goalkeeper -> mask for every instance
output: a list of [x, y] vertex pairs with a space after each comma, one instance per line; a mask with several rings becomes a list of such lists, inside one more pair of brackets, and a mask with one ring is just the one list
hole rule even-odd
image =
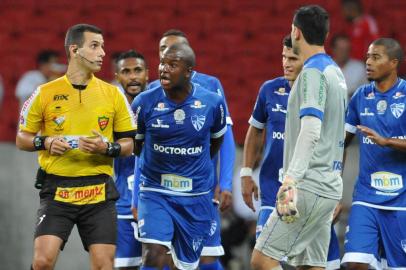
[[276, 211], [273, 211], [257, 240], [251, 261], [252, 269], [275, 270], [282, 269], [279, 262], [284, 261], [293, 266], [320, 269], [324, 269], [327, 265], [327, 255], [330, 238], [330, 233], [334, 210], [342, 196], [342, 183], [341, 174], [344, 140], [344, 119], [346, 103], [347, 90], [343, 74], [331, 58], [325, 53], [324, 44], [329, 29], [329, 14], [319, 6], [312, 5], [302, 7], [296, 11], [293, 20], [291, 36], [293, 51], [301, 57], [304, 61], [303, 69], [294, 83], [288, 100], [284, 140], [283, 179], [276, 198]]

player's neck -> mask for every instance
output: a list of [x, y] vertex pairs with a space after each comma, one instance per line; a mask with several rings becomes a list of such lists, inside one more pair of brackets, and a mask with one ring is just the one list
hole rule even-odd
[[396, 83], [398, 79], [397, 73], [393, 72], [395, 73], [391, 73], [388, 77], [383, 80], [379, 81], [375, 81], [375, 85], [377, 90], [380, 92], [384, 93], [391, 89]]
[[317, 54], [324, 53], [325, 53], [325, 51], [324, 46], [317, 46], [313, 45], [305, 44], [301, 50], [300, 53], [303, 60], [303, 62], [304, 62], [311, 57]]
[[187, 97], [188, 97], [192, 90], [192, 85], [189, 83], [183, 87], [175, 87], [169, 90], [164, 90], [168, 98], [172, 101], [179, 104], [180, 103], [184, 102]]
[[87, 85], [93, 75], [92, 72], [80, 68], [76, 65], [69, 65], [67, 70], [66, 75], [70, 83], [77, 85]]

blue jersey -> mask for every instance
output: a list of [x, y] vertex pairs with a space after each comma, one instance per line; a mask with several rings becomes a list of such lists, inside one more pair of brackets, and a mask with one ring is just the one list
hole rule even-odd
[[208, 91], [197, 84], [192, 84], [191, 92], [184, 102], [177, 104], [170, 100], [161, 86], [156, 87], [137, 96], [132, 105], [137, 123], [137, 132], [136, 139], [144, 141], [140, 173], [141, 191], [154, 191], [183, 196], [187, 195], [207, 193], [211, 190], [214, 180], [214, 175], [210, 155], [210, 138], [218, 138], [224, 135], [227, 129], [226, 122], [225, 105], [221, 97]]
[[283, 161], [284, 136], [285, 126], [286, 111], [289, 94], [291, 88], [287, 80], [281, 76], [275, 79], [267, 81], [261, 86], [257, 99], [253, 113], [249, 121], [250, 125], [259, 129], [266, 129], [266, 138], [264, 158], [259, 177], [261, 194], [261, 206], [275, 206], [276, 199], [276, 195], [281, 184]]
[[134, 178], [134, 169], [137, 159], [134, 155], [127, 157], [119, 157], [114, 159], [114, 174], [115, 184], [120, 195], [119, 199], [116, 203], [117, 212], [119, 216], [122, 216], [122, 218], [133, 218], [131, 213], [132, 195], [133, 186]]
[[359, 175], [354, 189], [353, 198], [354, 202], [359, 201], [372, 207], [395, 210], [401, 208], [406, 209], [406, 187], [402, 180], [404, 176], [406, 181], [406, 154], [392, 148], [378, 146], [356, 129], [356, 125], [363, 125], [374, 130], [383, 137], [406, 139], [406, 114], [404, 113], [406, 97], [406, 82], [400, 78], [393, 87], [384, 93], [379, 92], [376, 88], [374, 82], [359, 88], [350, 101], [346, 118], [346, 131], [357, 134], [360, 144]]
[[[230, 127], [229, 127], [224, 137], [223, 143], [220, 150], [220, 181], [218, 181], [217, 174], [218, 155], [213, 158], [213, 167], [215, 174], [214, 173], [215, 180], [213, 184], [212, 191], [213, 196], [218, 182], [219, 182], [220, 188], [221, 191], [225, 190], [232, 191], [232, 182], [234, 165], [235, 157], [235, 145], [231, 127]], [[205, 74], [194, 71], [192, 71], [191, 81], [216, 94], [223, 98], [223, 103], [224, 101], [226, 111], [227, 123], [230, 126], [232, 125], [232, 120], [228, 108], [223, 88], [221, 83], [218, 78]], [[160, 85], [159, 79], [148, 84], [148, 89], [153, 89]]]

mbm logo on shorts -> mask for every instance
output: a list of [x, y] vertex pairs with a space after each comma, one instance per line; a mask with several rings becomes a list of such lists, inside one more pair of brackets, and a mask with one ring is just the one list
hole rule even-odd
[[371, 186], [376, 189], [385, 192], [394, 192], [399, 190], [403, 188], [403, 180], [401, 175], [396, 174], [388, 172], [378, 172], [371, 174]]
[[171, 190], [181, 192], [191, 191], [193, 186], [193, 182], [191, 178], [188, 178], [172, 174], [162, 174], [161, 177], [161, 186], [165, 187]]

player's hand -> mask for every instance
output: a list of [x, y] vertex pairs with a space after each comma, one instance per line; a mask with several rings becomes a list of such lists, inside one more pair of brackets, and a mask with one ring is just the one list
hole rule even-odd
[[220, 204], [219, 208], [222, 212], [230, 208], [230, 207], [232, 203], [232, 193], [230, 191], [226, 190], [225, 190], [220, 193]]
[[334, 224], [338, 221], [343, 208], [342, 204], [343, 203], [339, 202], [336, 207], [333, 214], [333, 224]]
[[386, 146], [387, 144], [387, 138], [381, 136], [375, 131], [365, 126], [359, 125], [357, 125], [357, 127], [366, 137], [370, 139], [375, 143], [381, 146]]
[[297, 202], [297, 193], [296, 182], [292, 177], [286, 176], [277, 194], [277, 200], [276, 202], [277, 212], [281, 219], [283, 221], [287, 223], [292, 223], [296, 221], [299, 217], [299, 213], [296, 206]]
[[132, 214], [135, 220], [138, 220], [138, 213], [137, 208], [133, 207], [131, 207]]
[[79, 137], [79, 143], [78, 148], [82, 151], [87, 153], [96, 154], [106, 154], [107, 144], [103, 139], [103, 135], [98, 132], [94, 130], [92, 130], [92, 132], [95, 136], [88, 137], [84, 137], [84, 136]]
[[46, 138], [44, 143], [45, 145], [45, 149], [48, 150], [48, 151], [50, 155], [59, 156], [64, 154], [67, 150], [71, 149], [71, 147], [67, 141], [61, 136], [57, 136], [53, 137], [48, 137]]
[[255, 212], [255, 208], [254, 207], [252, 197], [254, 196], [255, 201], [258, 201], [258, 187], [255, 182], [252, 178], [251, 176], [245, 176], [241, 177], [241, 189], [243, 198], [246, 205]]

